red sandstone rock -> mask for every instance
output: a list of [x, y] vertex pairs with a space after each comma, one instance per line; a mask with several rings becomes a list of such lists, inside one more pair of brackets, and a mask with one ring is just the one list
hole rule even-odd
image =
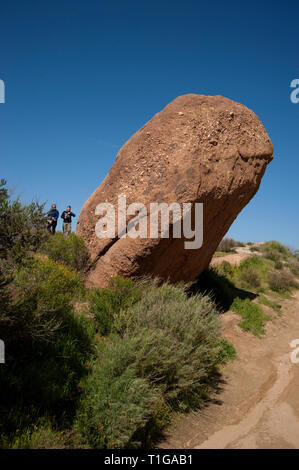
[[[150, 120], [121, 148], [109, 173], [103, 182], [84, 204], [77, 225], [77, 234], [83, 238], [89, 250], [94, 266], [87, 275], [88, 284], [100, 287], [106, 286], [110, 278], [118, 274], [131, 277], [148, 274], [175, 282], [180, 280], [191, 281], [207, 268], [219, 243], [238, 214], [256, 193], [267, 165], [272, 160], [273, 146], [263, 126], [256, 115], [246, 107], [221, 96], [207, 96], [190, 94], [178, 97]], [[105, 201], [117, 205], [117, 199], [120, 194], [126, 195], [127, 203], [140, 202], [148, 208], [151, 202], [203, 203], [203, 244], [199, 250], [186, 249], [182, 238], [135, 239], [127, 238], [98, 239], [94, 229], [99, 217], [95, 215], [96, 206]]]

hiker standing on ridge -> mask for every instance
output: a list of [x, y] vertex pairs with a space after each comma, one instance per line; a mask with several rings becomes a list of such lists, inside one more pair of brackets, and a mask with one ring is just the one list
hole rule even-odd
[[51, 209], [51, 210], [46, 213], [47, 217], [47, 230], [53, 235], [54, 235], [56, 230], [57, 222], [59, 216], [59, 212], [56, 208], [56, 204], [52, 204]]
[[72, 217], [76, 217], [76, 215], [72, 212], [71, 211], [71, 205], [67, 206], [67, 210], [62, 213], [61, 217], [63, 220], [63, 233], [66, 237], [71, 231], [71, 223]]

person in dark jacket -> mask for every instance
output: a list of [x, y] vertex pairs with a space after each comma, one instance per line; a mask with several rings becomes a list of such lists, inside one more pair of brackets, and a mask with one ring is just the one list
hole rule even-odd
[[71, 231], [71, 225], [72, 217], [76, 217], [76, 215], [72, 212], [71, 211], [71, 206], [67, 206], [67, 208], [65, 212], [64, 210], [61, 216], [61, 217], [63, 220], [63, 233], [66, 237]]
[[59, 212], [56, 208], [56, 204], [52, 204], [51, 209], [51, 210], [46, 213], [47, 217], [47, 230], [53, 235], [54, 235], [56, 230], [57, 222], [59, 216]]

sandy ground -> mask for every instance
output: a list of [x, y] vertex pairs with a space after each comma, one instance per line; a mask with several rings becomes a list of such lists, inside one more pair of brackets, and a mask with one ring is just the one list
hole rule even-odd
[[238, 328], [240, 317], [231, 312], [222, 315], [223, 333], [234, 345], [239, 358], [232, 361], [223, 368], [223, 381], [220, 392], [208, 406], [198, 412], [177, 418], [169, 430], [165, 440], [158, 447], [167, 449], [176, 448], [214, 448], [245, 448], [294, 448], [299, 449], [299, 363], [293, 364], [290, 355], [294, 349], [290, 345], [292, 340], [299, 338], [299, 292], [297, 291], [290, 300], [286, 299], [279, 301], [282, 306], [282, 316], [277, 316], [270, 310], [273, 320], [266, 323], [266, 334], [259, 338]]

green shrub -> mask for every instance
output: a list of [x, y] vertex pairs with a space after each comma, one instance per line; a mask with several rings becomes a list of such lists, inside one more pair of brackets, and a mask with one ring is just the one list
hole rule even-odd
[[237, 358], [237, 354], [235, 349], [233, 345], [225, 338], [222, 338], [220, 342], [221, 347], [218, 359], [219, 363], [225, 363], [229, 361]]
[[146, 376], [150, 381], [156, 384], [162, 383], [167, 390], [167, 398], [173, 403], [178, 402], [184, 395], [184, 402], [196, 404], [196, 395], [201, 383], [203, 383], [217, 363], [218, 354], [221, 348], [220, 343], [220, 327], [217, 313], [213, 304], [208, 298], [199, 295], [187, 298], [183, 289], [164, 284], [161, 288], [155, 287], [146, 290], [141, 300], [133, 306], [130, 310], [121, 312], [115, 324], [119, 331], [123, 331], [124, 337], [134, 338], [135, 343], [139, 345], [136, 349], [136, 357], [140, 365], [139, 372], [142, 377]]
[[80, 272], [85, 270], [88, 265], [89, 257], [87, 249], [83, 241], [83, 239], [72, 232], [66, 238], [61, 232], [56, 232], [55, 235], [50, 237], [45, 245], [44, 244], [43, 250], [49, 257], [51, 259], [60, 263], [62, 263]]
[[239, 271], [245, 270], [249, 268], [253, 268], [257, 270], [261, 275], [263, 275], [268, 272], [271, 263], [268, 261], [259, 256], [254, 255], [248, 258], [247, 258], [240, 263], [239, 267]]
[[289, 271], [285, 270], [280, 272], [274, 271], [270, 272], [268, 276], [268, 283], [271, 290], [278, 292], [286, 292], [293, 288], [297, 288], [298, 284], [295, 279], [293, 274]]
[[137, 377], [134, 366], [134, 348], [133, 341], [116, 340], [112, 343], [108, 343], [84, 384], [84, 392], [82, 401], [77, 414], [77, 427], [92, 448], [118, 448], [139, 447], [141, 443], [132, 439], [136, 431], [145, 426], [151, 415], [153, 406], [158, 398], [158, 393], [151, 387], [146, 379]]
[[274, 267], [275, 269], [280, 271], [281, 270], [282, 270], [284, 266], [282, 261], [277, 261], [274, 263]]
[[296, 257], [294, 256], [288, 260], [287, 265], [290, 270], [294, 275], [294, 276], [298, 277], [299, 275], [299, 259]]
[[0, 337], [4, 340], [6, 347], [6, 362], [0, 369], [1, 398], [0, 411], [7, 410], [1, 424], [2, 432], [26, 427], [44, 412], [59, 412], [60, 407], [65, 410], [78, 394], [78, 382], [86, 372], [86, 365], [92, 354], [92, 340], [94, 332], [91, 320], [72, 312], [73, 301], [82, 286], [82, 281], [76, 272], [45, 258], [35, 257], [19, 268], [11, 287], [13, 294], [5, 314], [0, 316]]
[[272, 261], [269, 260], [262, 257], [254, 255], [248, 258], [247, 258], [241, 262], [239, 266], [234, 269], [232, 279], [236, 284], [237, 286], [239, 283], [241, 288], [244, 283], [247, 285], [255, 289], [261, 287], [262, 283], [266, 283], [269, 270], [273, 265]]
[[103, 335], [109, 335], [114, 328], [114, 321], [119, 314], [121, 310], [129, 309], [132, 305], [141, 299], [141, 289], [133, 283], [133, 281], [129, 279], [125, 279], [118, 276], [110, 280], [108, 288], [99, 290], [99, 288], [89, 292], [90, 304], [90, 311], [94, 316], [98, 326], [99, 332]]
[[256, 289], [260, 287], [261, 283], [260, 275], [257, 269], [252, 266], [248, 266], [241, 270], [240, 274], [240, 278], [243, 283], [251, 288]]
[[53, 333], [50, 341], [46, 342], [42, 341], [24, 344], [21, 349], [14, 348], [6, 359], [6, 362], [0, 370], [1, 397], [0, 412], [3, 417], [0, 426], [0, 432], [10, 433], [29, 426], [45, 414], [53, 414], [58, 419], [72, 412], [75, 402], [79, 396], [79, 383], [81, 379], [87, 372], [89, 362], [93, 354], [93, 338], [94, 334], [92, 326], [88, 320], [84, 317], [69, 313], [64, 316], [58, 329]]
[[82, 279], [76, 271], [58, 262], [53, 261], [41, 255], [36, 255], [34, 259], [23, 268], [18, 271], [15, 277], [14, 284], [17, 290], [16, 294], [21, 296], [33, 294], [36, 298], [38, 307], [53, 311], [59, 309], [64, 306], [71, 304], [76, 296], [80, 294], [84, 287]]
[[21, 429], [17, 429], [15, 435], [9, 439], [7, 436], [0, 437], [0, 448], [13, 449], [32, 449], [30, 448], [40, 449], [63, 448], [62, 440], [63, 438], [63, 433], [54, 430], [51, 421], [46, 419], [41, 419], [27, 428]]
[[59, 419], [73, 413], [73, 407], [79, 396], [79, 383], [81, 379], [88, 371], [88, 363], [91, 359], [93, 354], [93, 341], [94, 333], [92, 325], [88, 319], [77, 314], [68, 313], [64, 316], [58, 329], [53, 333], [50, 341], [46, 342], [42, 341], [24, 344], [18, 349], [14, 346], [0, 370], [1, 398], [0, 411], [3, 417], [0, 426], [0, 432], [14, 432], [18, 429], [25, 428], [38, 421], [39, 417], [45, 414], [55, 415]]
[[6, 187], [6, 182], [3, 178], [0, 182], [0, 255], [2, 270], [5, 266], [8, 270], [17, 263], [21, 264], [27, 256], [28, 252], [36, 251], [44, 242], [48, 236], [45, 227], [43, 212], [45, 206], [34, 202], [28, 205], [24, 205], [18, 200], [11, 200], [8, 190]]
[[261, 246], [266, 246], [266, 251], [269, 247], [270, 248], [278, 252], [287, 257], [288, 256], [291, 254], [291, 251], [285, 246], [279, 242], [277, 241], [271, 241]]
[[216, 267], [215, 268], [216, 272], [220, 275], [218, 276], [229, 277], [233, 274], [233, 268], [231, 264], [227, 261], [224, 261], [221, 263]]
[[249, 250], [252, 252], [259, 252], [259, 247], [257, 246], [250, 246]]
[[245, 246], [245, 244], [241, 242], [235, 241], [234, 239], [230, 238], [224, 238], [220, 243], [218, 246], [217, 251], [228, 252], [234, 252], [234, 248], [242, 246]]
[[84, 387], [84, 392], [78, 417], [78, 427], [91, 446], [109, 448], [118, 447], [134, 447], [147, 444], [168, 423], [170, 408], [186, 409], [197, 406], [208, 396], [210, 388], [215, 384], [215, 375], [218, 364], [226, 361], [233, 352], [220, 337], [220, 325], [215, 307], [207, 297], [197, 296], [187, 298], [184, 289], [167, 285], [159, 286], [145, 287], [142, 298], [128, 309], [121, 309], [114, 319], [114, 326], [121, 336], [113, 336], [113, 343], [107, 340]]
[[263, 256], [275, 262], [275, 263], [280, 262], [284, 259], [288, 258], [291, 254], [290, 250], [286, 247], [280, 243], [276, 241], [270, 241], [260, 245], [260, 249], [263, 254]]
[[163, 432], [171, 422], [171, 410], [170, 406], [166, 403], [165, 399], [161, 393], [160, 397], [158, 394], [151, 408], [150, 412], [150, 416], [145, 426], [142, 428], [137, 429], [133, 437], [133, 442], [140, 442], [143, 447], [148, 448], [152, 447], [154, 443], [160, 440], [163, 436]]
[[276, 264], [277, 264], [281, 263], [282, 257], [281, 253], [278, 251], [274, 250], [270, 248], [269, 248], [263, 252], [264, 257], [271, 260]]
[[264, 313], [260, 306], [247, 299], [242, 300], [238, 297], [234, 299], [234, 300], [231, 306], [231, 309], [243, 317], [243, 320], [239, 324], [240, 327], [246, 331], [252, 332], [253, 334], [258, 336], [265, 333], [264, 326], [265, 321], [269, 319], [270, 317]]
[[5, 342], [8, 347], [12, 341], [15, 345], [21, 341], [48, 341], [52, 334], [59, 326], [64, 312], [70, 312], [72, 301], [79, 291], [83, 289], [82, 281], [76, 272], [69, 270], [65, 267], [47, 259], [37, 257], [28, 261], [16, 271], [14, 279], [7, 290], [11, 292], [9, 303], [6, 307], [6, 312], [2, 311], [0, 318], [0, 336]]

